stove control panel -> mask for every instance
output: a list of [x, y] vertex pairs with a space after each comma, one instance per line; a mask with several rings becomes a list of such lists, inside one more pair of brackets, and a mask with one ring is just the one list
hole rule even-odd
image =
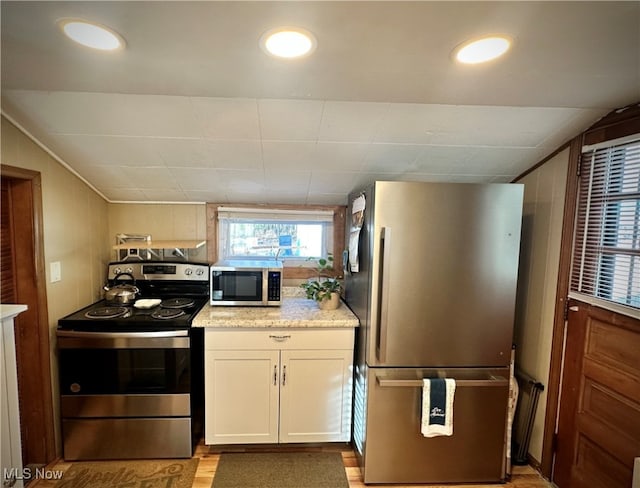
[[[112, 280], [121, 274], [128, 274], [133, 276], [136, 281], [162, 280], [185, 281], [208, 281], [208, 276], [209, 268], [208, 264], [200, 263], [184, 262], [140, 261], [142, 262], [113, 262], [108, 265], [108, 279]], [[130, 279], [130, 276], [125, 276], [122, 280]]]

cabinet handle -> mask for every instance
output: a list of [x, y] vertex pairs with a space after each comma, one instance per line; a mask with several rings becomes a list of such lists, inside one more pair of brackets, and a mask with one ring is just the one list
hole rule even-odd
[[276, 386], [277, 386], [277, 365], [274, 365], [273, 381], [273, 385]]
[[282, 342], [287, 340], [287, 339], [291, 338], [291, 335], [269, 335], [270, 338], [278, 342]]
[[286, 384], [286, 365], [284, 365], [283, 368], [283, 375], [282, 386], [285, 386]]

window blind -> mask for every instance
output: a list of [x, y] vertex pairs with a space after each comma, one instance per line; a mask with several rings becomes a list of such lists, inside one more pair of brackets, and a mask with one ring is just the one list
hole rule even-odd
[[233, 207], [218, 207], [218, 220], [245, 221], [273, 221], [296, 222], [333, 222], [334, 213], [330, 210], [306, 210], [255, 208]]
[[633, 138], [606, 146], [601, 145], [583, 148], [580, 164], [580, 177], [577, 208], [576, 226], [570, 287], [571, 291], [608, 301], [640, 309], [640, 133]]

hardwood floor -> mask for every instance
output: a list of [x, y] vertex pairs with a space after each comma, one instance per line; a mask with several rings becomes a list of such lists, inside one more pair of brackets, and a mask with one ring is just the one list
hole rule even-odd
[[[422, 487], [437, 488], [469, 488], [492, 487], [519, 488], [551, 488], [551, 484], [542, 478], [540, 474], [530, 466], [514, 466], [511, 480], [506, 484], [460, 485], [382, 485], [386, 488], [418, 488]], [[201, 443], [196, 449], [194, 457], [199, 458], [199, 462], [192, 488], [211, 488], [212, 481], [216, 470], [220, 454]], [[349, 488], [363, 488], [377, 485], [365, 485], [362, 481], [353, 450], [347, 444], [333, 447], [303, 448], [307, 450], [311, 449], [330, 450], [340, 450], [342, 455], [349, 484]], [[56, 481], [38, 480], [29, 484], [28, 488], [54, 488]], [[63, 471], [69, 468], [73, 463], [61, 461], [46, 468], [51, 471]], [[291, 450], [300, 449], [292, 447]]]

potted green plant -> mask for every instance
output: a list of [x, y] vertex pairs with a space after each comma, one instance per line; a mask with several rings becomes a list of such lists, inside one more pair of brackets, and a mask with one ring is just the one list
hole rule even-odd
[[[308, 280], [300, 285], [305, 291], [307, 298], [315, 300], [320, 308], [324, 310], [335, 310], [340, 304], [340, 292], [342, 287], [340, 282], [336, 278], [332, 276], [334, 257], [329, 253], [326, 258], [320, 258], [316, 260], [317, 278]], [[314, 261], [314, 258], [309, 259]]]

